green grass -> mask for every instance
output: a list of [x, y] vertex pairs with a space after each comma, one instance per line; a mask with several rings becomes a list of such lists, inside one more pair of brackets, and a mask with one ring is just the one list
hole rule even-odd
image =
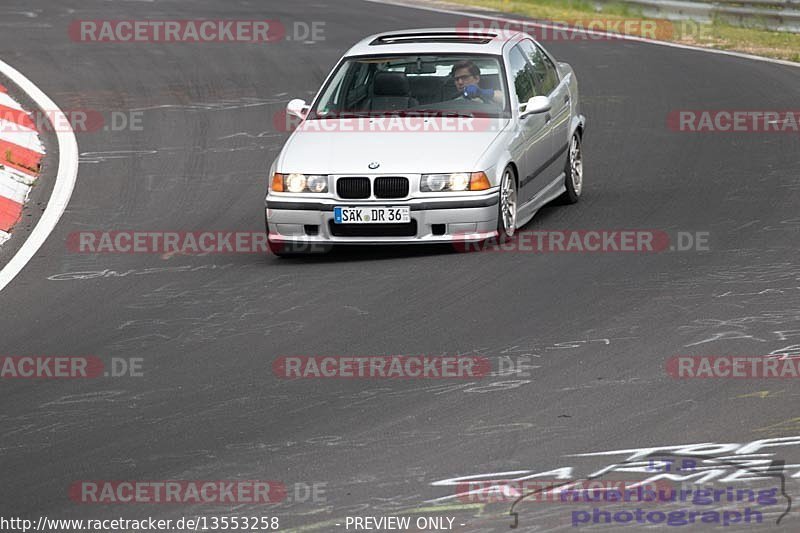
[[662, 40], [718, 49], [737, 51], [768, 57], [792, 61], [800, 63], [800, 34], [772, 31], [753, 28], [736, 27], [719, 20], [706, 24], [676, 21], [671, 23], [663, 20], [643, 17], [640, 9], [621, 2], [602, 4], [598, 10], [592, 2], [584, 0], [449, 0], [450, 2], [543, 19], [566, 22], [601, 18], [605, 20], [638, 19], [653, 21], [659, 21], [659, 28], [673, 28], [666, 33], [659, 30], [658, 38]]

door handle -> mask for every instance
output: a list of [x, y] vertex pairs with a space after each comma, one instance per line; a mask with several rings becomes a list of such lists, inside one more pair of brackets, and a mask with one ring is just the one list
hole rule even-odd
[[550, 122], [552, 117], [551, 116], [549, 113], [547, 113], [544, 118], [545, 118], [545, 122], [548, 123]]
[[564, 100], [563, 98], [564, 103], [568, 103], [570, 99], [570, 95], [567, 93], [566, 95], [565, 93]]

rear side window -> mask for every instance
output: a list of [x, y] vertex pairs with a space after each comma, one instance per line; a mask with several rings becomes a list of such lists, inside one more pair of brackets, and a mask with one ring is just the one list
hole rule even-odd
[[512, 83], [519, 102], [522, 105], [526, 104], [531, 97], [535, 96], [534, 82], [532, 74], [532, 66], [526, 59], [518, 44], [510, 51], [509, 58], [509, 69]]
[[558, 84], [558, 74], [555, 66], [548, 56], [537, 46], [531, 40], [522, 40], [518, 46], [520, 47], [532, 65], [532, 72], [535, 86], [536, 94], [546, 96], [550, 94]]

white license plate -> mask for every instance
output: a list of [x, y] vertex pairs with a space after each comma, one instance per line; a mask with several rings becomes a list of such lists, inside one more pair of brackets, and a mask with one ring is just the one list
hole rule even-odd
[[391, 224], [406, 223], [410, 222], [410, 206], [388, 207], [342, 207], [338, 206], [334, 208], [334, 222], [338, 224], [351, 224], [382, 223]]

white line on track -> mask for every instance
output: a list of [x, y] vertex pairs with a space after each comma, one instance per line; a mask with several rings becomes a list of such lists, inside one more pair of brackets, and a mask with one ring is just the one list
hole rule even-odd
[[[523, 23], [530, 26], [555, 30], [564, 30], [564, 24], [556, 25], [528, 20], [523, 18], [512, 18], [462, 11], [455, 9], [438, 8], [430, 6], [411, 4], [389, 0], [363, 0], [367, 2], [408, 8], [489, 20], [493, 20], [515, 24]], [[628, 35], [613, 33], [614, 39], [640, 42], [669, 47], [717, 54], [795, 67], [800, 67], [799, 63], [738, 52], [714, 49], [663, 41]], [[602, 32], [580, 28], [570, 28], [570, 31], [591, 35], [602, 36], [608, 36], [609, 32]]]
[[67, 118], [51, 99], [21, 73], [0, 59], [0, 72], [10, 79], [42, 109], [48, 111], [48, 115], [58, 124], [67, 124], [66, 128], [58, 128], [56, 134], [59, 150], [58, 169], [54, 187], [46, 208], [32, 232], [13, 257], [0, 271], [0, 292], [6, 287], [28, 263], [46, 240], [57, 224], [68, 204], [76, 181], [78, 170], [78, 146], [73, 130], [69, 127]]

